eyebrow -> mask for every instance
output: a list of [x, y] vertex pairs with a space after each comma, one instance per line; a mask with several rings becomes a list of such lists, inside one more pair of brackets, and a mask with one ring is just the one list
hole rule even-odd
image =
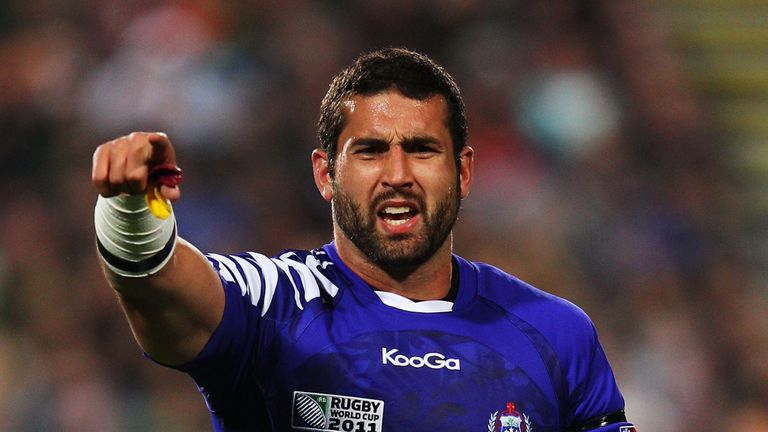
[[[434, 137], [426, 135], [417, 135], [419, 136], [408, 137], [402, 140], [401, 145], [407, 149], [427, 144], [434, 144], [442, 146], [441, 141]], [[350, 147], [379, 146], [386, 145], [390, 145], [390, 141], [382, 138], [368, 137], [362, 137], [356, 139], [351, 143]]]

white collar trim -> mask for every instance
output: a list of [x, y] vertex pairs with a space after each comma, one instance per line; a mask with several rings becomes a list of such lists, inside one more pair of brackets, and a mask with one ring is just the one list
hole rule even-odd
[[385, 305], [410, 312], [430, 313], [451, 312], [454, 304], [455, 303], [443, 300], [431, 300], [416, 302], [397, 294], [383, 291], [374, 291]]

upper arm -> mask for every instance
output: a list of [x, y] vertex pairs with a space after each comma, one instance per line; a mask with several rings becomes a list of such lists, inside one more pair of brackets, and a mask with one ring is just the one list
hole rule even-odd
[[119, 295], [120, 301], [137, 341], [144, 351], [157, 361], [171, 365], [182, 364], [192, 359], [201, 351], [220, 322], [224, 310], [225, 298], [221, 282], [213, 268], [196, 247], [178, 237], [173, 257], [157, 274], [141, 278], [128, 278], [117, 276], [107, 270], [108, 279]]
[[619, 426], [632, 425], [623, 418], [623, 413], [619, 418], [615, 414], [624, 408], [624, 401], [617, 384], [611, 367], [598, 338], [597, 332], [589, 318], [584, 313], [581, 325], [574, 326], [580, 330], [574, 339], [570, 359], [565, 360], [565, 367], [566, 379], [569, 384], [569, 396], [570, 404], [568, 416], [568, 424], [572, 427], [582, 428], [586, 427], [590, 430], [602, 426], [607, 428], [599, 431], [617, 431]]

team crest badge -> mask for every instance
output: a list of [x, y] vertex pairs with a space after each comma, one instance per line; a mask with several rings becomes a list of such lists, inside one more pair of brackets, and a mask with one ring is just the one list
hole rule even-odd
[[515, 404], [509, 401], [506, 405], [506, 410], [499, 411], [492, 413], [488, 421], [488, 432], [534, 432], [528, 415], [515, 411]]

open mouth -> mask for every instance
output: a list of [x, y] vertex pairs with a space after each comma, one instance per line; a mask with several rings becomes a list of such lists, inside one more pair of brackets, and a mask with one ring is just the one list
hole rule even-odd
[[399, 227], [406, 224], [419, 214], [419, 213], [415, 205], [408, 203], [386, 203], [378, 210], [378, 216], [388, 225], [392, 227]]

